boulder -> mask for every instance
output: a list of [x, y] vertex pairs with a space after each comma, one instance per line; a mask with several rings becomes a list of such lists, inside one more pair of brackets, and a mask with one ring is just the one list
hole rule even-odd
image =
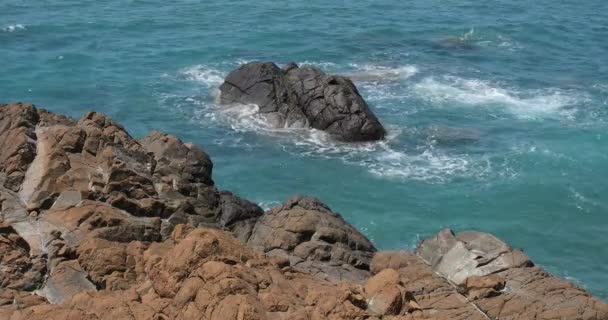
[[400, 287], [395, 285], [390, 285], [380, 289], [380, 290], [375, 293], [371, 297], [368, 301], [368, 306], [367, 310], [372, 314], [379, 315], [395, 315], [400, 313], [402, 306], [402, 295]]
[[[111, 286], [108, 282], [97, 291], [91, 288], [73, 296], [70, 300], [54, 305], [47, 305], [38, 300], [18, 308], [11, 305], [0, 306], [0, 314], [7, 319], [49, 320], [70, 318], [79, 319], [219, 319], [223, 320], [252, 319], [358, 319], [369, 318], [362, 293], [356, 285], [344, 283], [339, 285], [321, 280], [310, 275], [283, 270], [269, 259], [253, 251], [226, 232], [204, 228], [190, 230], [162, 244], [141, 247], [137, 250], [114, 251], [117, 247], [109, 242], [82, 244], [85, 263], [97, 266], [89, 275], [93, 281], [98, 281], [101, 274], [111, 275], [104, 280], [120, 280], [125, 270], [133, 275], [121, 279], [135, 279], [129, 287]], [[54, 293], [60, 291], [66, 281], [81, 282], [76, 273], [83, 269], [74, 263], [70, 274], [52, 281]], [[116, 270], [115, 266], [126, 266], [133, 260], [134, 266]], [[115, 255], [103, 253], [111, 247]], [[4, 297], [0, 293], [0, 303]]]
[[139, 141], [146, 150], [153, 153], [156, 163], [154, 170], [154, 175], [158, 177], [158, 180], [164, 180], [169, 181], [172, 185], [176, 185], [182, 187], [177, 189], [187, 188], [187, 184], [194, 184], [198, 183], [206, 185], [213, 185], [212, 174], [213, 165], [209, 156], [199, 147], [192, 144], [186, 144], [176, 137], [162, 132], [154, 131]]
[[220, 104], [254, 104], [259, 107], [259, 111], [273, 127], [295, 127], [299, 128], [308, 127], [325, 131], [337, 139], [350, 142], [379, 140], [385, 137], [385, 130], [351, 81], [344, 77], [327, 74], [317, 68], [310, 66], [299, 67], [294, 63], [289, 64], [283, 69], [270, 62], [263, 63], [256, 62], [243, 65], [228, 75], [220, 88], [221, 93], [219, 98]]
[[501, 240], [490, 234], [476, 231], [465, 231], [455, 234], [451, 229], [444, 229], [437, 235], [418, 244], [416, 252], [437, 274], [448, 280], [467, 295], [468, 299], [480, 310], [492, 319], [599, 319], [608, 318], [608, 305], [591, 296], [585, 291], [566, 281], [554, 277], [536, 265], [520, 250], [514, 249]]
[[376, 249], [368, 239], [343, 219], [339, 214], [335, 213], [318, 199], [300, 196], [295, 196], [282, 204], [270, 210], [266, 214], [259, 218], [247, 242], [248, 245], [257, 250], [273, 256], [280, 256], [289, 257], [292, 267], [330, 279], [345, 279], [355, 281], [361, 281], [369, 276], [369, 267], [371, 259]]
[[450, 229], [445, 229], [434, 238], [422, 241], [417, 248], [418, 255], [428, 263], [442, 276], [454, 283], [459, 285], [464, 284], [469, 277], [476, 276], [484, 276], [504, 270], [522, 267], [533, 266], [532, 262], [521, 250], [513, 249], [507, 244], [490, 234], [472, 231], [462, 232], [456, 235]]

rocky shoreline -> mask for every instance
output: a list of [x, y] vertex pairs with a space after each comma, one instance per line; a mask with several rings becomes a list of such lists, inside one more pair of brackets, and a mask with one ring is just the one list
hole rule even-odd
[[[407, 319], [608, 319], [608, 305], [567, 281], [554, 277], [536, 265], [520, 250], [515, 249], [490, 234], [471, 231], [455, 233], [447, 229], [418, 244], [416, 251], [377, 251], [372, 243], [320, 200], [298, 195], [265, 212], [256, 204], [214, 187], [211, 158], [201, 149], [166, 133], [154, 132], [139, 140], [132, 138], [124, 128], [101, 113], [91, 112], [76, 120], [41, 109], [29, 104], [18, 103], [0, 106], [0, 319]], [[362, 135], [347, 135], [344, 140], [357, 140]], [[385, 133], [375, 129], [377, 139]]]

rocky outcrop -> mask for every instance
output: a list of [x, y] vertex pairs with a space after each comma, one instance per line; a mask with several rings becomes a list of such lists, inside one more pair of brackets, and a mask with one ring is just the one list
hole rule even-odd
[[229, 74], [220, 88], [221, 94], [219, 98], [221, 104], [255, 104], [259, 107], [259, 111], [273, 127], [289, 127], [304, 128], [309, 127], [325, 131], [341, 141], [367, 141], [383, 139], [385, 130], [351, 81], [344, 77], [326, 74], [319, 69], [311, 66], [298, 67], [294, 62], [282, 69], [273, 63], [259, 63], [255, 62], [243, 65], [238, 69]]
[[450, 229], [445, 229], [433, 238], [421, 242], [417, 249], [417, 254], [432, 267], [435, 272], [451, 282], [481, 311], [492, 319], [601, 319], [608, 318], [608, 306], [571, 283], [552, 276], [536, 265], [520, 250], [514, 249], [492, 235], [480, 232], [468, 231], [455, 234]]
[[415, 253], [403, 251], [378, 252], [370, 241], [320, 200], [297, 195], [265, 213], [258, 206], [227, 191], [216, 190], [212, 178], [212, 162], [203, 150], [164, 133], [154, 132], [139, 141], [133, 138], [119, 125], [100, 113], [89, 113], [77, 121], [24, 104], [0, 105], [0, 135], [14, 142], [0, 141], [7, 148], [0, 149], [0, 319], [113, 319], [468, 319], [608, 319], [608, 306], [581, 289], [536, 267], [522, 251], [514, 249], [492, 235], [478, 232], [454, 233], [448, 229], [420, 243]]
[[[92, 237], [99, 240], [124, 242], [139, 241], [160, 241], [170, 235], [173, 227], [178, 224], [187, 223], [192, 226], [206, 225], [229, 230], [254, 228], [250, 220], [264, 214], [258, 206], [227, 192], [222, 192], [216, 189], [211, 178], [212, 164], [208, 156], [199, 148], [164, 133], [154, 132], [139, 141], [133, 138], [118, 124], [102, 114], [91, 112], [86, 114], [78, 121], [51, 113], [27, 104], [14, 104], [0, 106], [0, 134], [3, 147], [0, 153], [0, 197], [2, 204], [1, 220], [15, 231], [27, 245], [31, 259], [44, 260], [46, 264], [45, 278], [23, 278], [28, 288], [34, 288], [51, 302], [61, 303], [78, 292], [105, 287], [108, 281], [116, 284], [115, 280], [100, 279], [91, 281], [87, 265], [78, 260], [78, 247]], [[18, 272], [14, 277], [22, 277]]]
[[296, 196], [286, 201], [281, 205], [270, 210], [258, 220], [247, 243], [251, 247], [272, 256], [283, 257], [296, 269], [311, 274], [317, 274], [325, 279], [340, 280], [361, 281], [369, 277], [369, 264], [376, 249], [368, 239], [346, 222], [343, 218], [317, 199], [308, 197]]
[[[0, 135], [8, 137], [2, 143], [10, 144], [12, 148], [2, 149], [4, 184], [9, 190], [18, 191], [19, 202], [30, 212], [74, 205], [85, 199], [100, 201], [121, 209], [134, 216], [169, 218], [168, 229], [173, 220], [185, 219], [194, 224], [214, 224], [227, 226], [221, 218], [226, 203], [237, 202], [247, 206], [254, 206], [254, 214], [261, 215], [261, 209], [228, 193], [222, 193], [213, 186], [211, 160], [201, 149], [191, 144], [185, 144], [173, 136], [155, 131], [139, 141], [131, 137], [121, 126], [102, 114], [91, 112], [78, 121], [52, 114], [29, 105], [14, 104], [3, 106], [0, 112], [4, 125], [0, 126]], [[239, 218], [231, 217], [230, 225], [235, 224]]]
[[368, 316], [360, 305], [366, 303], [359, 286], [345, 283], [340, 285], [318, 279], [310, 275], [293, 271], [245, 247], [241, 242], [224, 232], [207, 228], [189, 230], [180, 226], [175, 229], [170, 242], [141, 246], [131, 243], [131, 248], [124, 250], [121, 242], [96, 243], [102, 252], [93, 255], [106, 257], [92, 262], [100, 273], [94, 273], [94, 279], [101, 274], [112, 274], [117, 272], [107, 267], [117, 264], [103, 261], [112, 258], [109, 251], [125, 253], [127, 261], [134, 260], [133, 279], [142, 279], [129, 288], [108, 287], [104, 290], [96, 292], [84, 292], [76, 295], [68, 302], [58, 305], [41, 304], [19, 308], [0, 308], [0, 318], [5, 319], [140, 319], [215, 319], [219, 320], [242, 319], [362, 319]]

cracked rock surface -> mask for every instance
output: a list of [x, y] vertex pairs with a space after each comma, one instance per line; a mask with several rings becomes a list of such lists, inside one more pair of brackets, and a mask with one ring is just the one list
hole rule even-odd
[[361, 96], [352, 81], [345, 77], [326, 74], [318, 68], [310, 66], [304, 66], [300, 67], [294, 63], [288, 64], [283, 70], [273, 63], [252, 62], [243, 65], [228, 75], [220, 88], [221, 94], [219, 98], [221, 104], [256, 104], [271, 126], [281, 128], [286, 127], [305, 128], [309, 127], [325, 131], [337, 139], [350, 142], [379, 140], [384, 138], [386, 132], [382, 125]]
[[139, 140], [132, 138], [123, 127], [102, 114], [90, 112], [77, 121], [27, 104], [0, 105], [0, 304], [0, 320], [109, 319], [375, 319], [571, 319], [608, 320], [608, 306], [585, 291], [542, 270], [523, 253], [489, 234], [471, 231], [455, 233], [448, 229], [420, 243], [415, 253], [403, 251], [377, 251], [371, 241], [318, 199], [297, 195], [265, 213], [258, 205], [215, 187], [212, 178], [212, 161], [203, 150], [166, 133], [154, 132]]

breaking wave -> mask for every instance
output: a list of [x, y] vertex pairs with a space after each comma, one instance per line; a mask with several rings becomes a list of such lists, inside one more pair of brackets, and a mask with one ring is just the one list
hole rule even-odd
[[453, 76], [444, 76], [439, 78], [435, 77], [427, 77], [413, 87], [418, 97], [435, 105], [452, 105], [484, 107], [500, 107], [520, 118], [533, 119], [556, 116], [571, 118], [576, 112], [576, 106], [580, 103], [586, 101], [587, 97], [576, 92], [557, 89], [552, 89], [521, 91], [513, 89], [506, 89], [487, 81], [472, 79], [465, 79]]
[[[179, 100], [180, 108], [190, 105], [186, 110], [196, 110], [194, 121], [207, 125], [211, 123], [238, 133], [255, 133], [257, 137], [270, 137], [279, 148], [293, 156], [336, 159], [350, 165], [360, 166], [373, 175], [384, 178], [423, 181], [429, 183], [442, 183], [461, 178], [484, 180], [492, 177], [511, 178], [518, 175], [505, 156], [477, 154], [470, 154], [466, 147], [445, 146], [435, 143], [435, 139], [416, 139], [421, 133], [404, 125], [386, 125], [389, 135], [384, 141], [367, 143], [343, 143], [333, 139], [323, 131], [312, 129], [290, 128], [275, 128], [270, 126], [257, 106], [252, 104], [219, 107], [216, 103], [218, 88], [233, 65], [216, 66], [196, 65], [180, 70], [178, 78], [195, 83], [205, 89], [202, 95], [192, 96]], [[577, 104], [584, 100], [584, 96], [573, 92], [556, 89], [522, 91], [504, 88], [492, 82], [474, 79], [465, 79], [453, 76], [431, 77], [412, 77], [419, 73], [418, 67], [411, 65], [396, 67], [351, 64], [341, 68], [342, 73], [356, 79], [365, 97], [376, 109], [382, 118], [382, 112], [390, 112], [389, 116], [404, 116], [408, 114], [398, 109], [404, 99], [415, 97], [430, 103], [430, 107], [447, 106], [496, 108], [525, 119], [555, 116], [571, 116]], [[252, 135], [237, 134], [220, 137], [217, 143], [234, 146], [251, 144]], [[389, 110], [383, 111], [384, 100]], [[300, 63], [318, 65], [320, 63]]]
[[400, 128], [388, 127], [388, 136], [384, 141], [360, 143], [346, 143], [337, 141], [325, 132], [314, 129], [284, 128], [275, 128], [269, 127], [263, 115], [259, 114], [257, 105], [239, 105], [215, 107], [203, 112], [201, 120], [219, 122], [237, 132], [253, 132], [259, 135], [271, 137], [283, 151], [297, 157], [308, 157], [330, 159], [338, 159], [349, 165], [354, 165], [362, 167], [375, 176], [387, 178], [422, 181], [430, 183], [443, 183], [459, 177], [467, 177], [477, 179], [483, 179], [492, 171], [490, 162], [484, 159], [480, 161], [464, 153], [456, 154], [434, 147], [432, 143], [417, 146], [410, 149], [403, 147], [400, 141], [402, 133]]
[[218, 87], [223, 83], [226, 73], [214, 68], [204, 65], [196, 65], [181, 70], [180, 74], [186, 77], [186, 79], [195, 81], [205, 85], [207, 87]]

